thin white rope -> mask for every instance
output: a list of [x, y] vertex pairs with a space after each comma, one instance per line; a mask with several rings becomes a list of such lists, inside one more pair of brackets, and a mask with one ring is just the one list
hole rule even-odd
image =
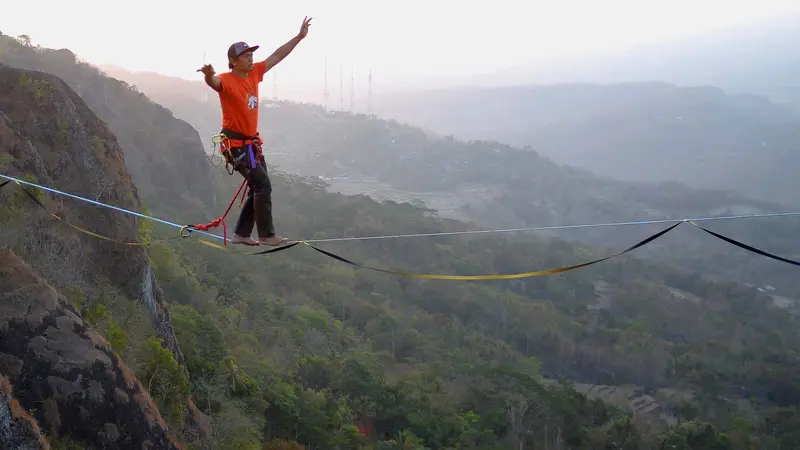
[[651, 220], [620, 222], [597, 223], [570, 225], [515, 228], [507, 229], [494, 229], [428, 233], [406, 234], [332, 238], [309, 240], [303, 241], [310, 243], [388, 239], [403, 238], [444, 236], [478, 234], [487, 234], [530, 231], [559, 230], [567, 229], [588, 228], [656, 224], [693, 221], [696, 222], [718, 220], [729, 220], [750, 218], [792, 216], [800, 216], [800, 212], [788, 212], [784, 213], [769, 213], [731, 216], [706, 217], [692, 218]]

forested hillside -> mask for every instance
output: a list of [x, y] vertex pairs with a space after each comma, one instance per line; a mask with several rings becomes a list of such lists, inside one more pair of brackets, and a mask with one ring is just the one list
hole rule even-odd
[[[475, 426], [507, 437], [508, 410], [525, 405], [532, 409], [522, 417], [538, 430], [528, 438], [542, 443], [568, 430], [585, 430], [587, 441], [573, 440], [572, 448], [591, 448], [597, 437], [620, 433], [604, 427], [568, 425], [558, 411], [583, 406], [560, 406], [536, 394], [515, 394], [520, 378], [485, 374], [481, 368], [505, 362], [528, 376], [535, 372], [530, 366], [541, 364], [544, 377], [623, 387], [614, 395], [594, 394], [625, 410], [636, 409], [641, 437], [624, 437], [655, 443], [666, 431], [661, 414], [676, 414], [681, 422], [694, 418], [710, 420], [724, 430], [736, 423], [748, 423], [767, 434], [761, 421], [773, 400], [792, 409], [795, 385], [789, 373], [796, 370], [795, 316], [774, 306], [769, 296], [739, 285], [713, 283], [694, 273], [651, 267], [628, 257], [562, 275], [513, 281], [484, 283], [419, 281], [354, 270], [307, 249], [292, 249], [284, 256], [251, 261], [191, 242], [175, 244], [178, 257], [164, 251], [159, 278], [169, 282], [168, 296], [189, 304], [172, 310], [178, 323], [212, 315], [222, 330], [215, 337], [200, 338], [199, 322], [189, 336], [198, 343], [197, 356], [206, 355], [208, 343], [230, 335], [238, 366], [257, 379], [289, 381], [284, 371], [293, 366], [290, 382], [347, 393], [342, 364], [355, 363], [351, 350], [362, 349], [360, 363], [373, 368], [359, 376], [382, 387], [401, 383], [390, 399], [357, 383], [358, 396], [376, 393], [349, 406], [361, 425], [388, 436], [401, 425], [435, 449], [454, 444], [452, 433], [474, 433], [440, 429], [465, 410], [477, 414]], [[324, 248], [366, 264], [433, 273], [506, 273], [586, 261], [594, 253], [557, 242], [482, 236], [471, 238], [443, 237], [322, 244]], [[282, 180], [275, 185], [283, 226], [305, 236], [368, 235], [451, 230], [456, 224], [437, 224], [420, 210], [401, 205], [379, 205], [365, 197], [338, 196]], [[745, 366], [741, 359], [768, 358]], [[500, 403], [481, 401], [479, 391]], [[687, 422], [675, 433], [685, 433], [692, 425]], [[650, 448], [643, 443], [626, 448]], [[273, 431], [287, 437], [288, 430]], [[485, 392], [487, 382], [494, 394]]]
[[[176, 398], [191, 394], [213, 423], [212, 448], [310, 448], [418, 449], [595, 448], [790, 448], [798, 444], [800, 386], [793, 375], [798, 369], [798, 317], [769, 295], [742, 284], [712, 281], [695, 271], [656, 265], [628, 256], [563, 274], [517, 280], [482, 282], [423, 281], [354, 269], [302, 246], [272, 255], [247, 256], [242, 248], [206, 246], [197, 236], [147, 245], [185, 360], [185, 373], [165, 359], [163, 373], [141, 372], [152, 345], [145, 340], [140, 317], [114, 297], [97, 297], [83, 306], [99, 322], [116, 322], [115, 339], [126, 338], [118, 353], [141, 374], [157, 380], [147, 388], [162, 410], [171, 410]], [[319, 243], [321, 247], [371, 265], [423, 272], [468, 274], [521, 272], [582, 262], [601, 255], [598, 250], [528, 234], [510, 238], [501, 234]], [[304, 238], [449, 232], [475, 226], [437, 218], [412, 205], [330, 193], [321, 182], [276, 172], [273, 179], [278, 231], [287, 236]], [[165, 177], [142, 199], [150, 210], [160, 209], [172, 217], [212, 217], [225, 206], [199, 212], [195, 203], [168, 200], [181, 181]], [[22, 230], [10, 219], [39, 209], [8, 185], [0, 194], [10, 204], [4, 225], [25, 246], [24, 230], [64, 225], [43, 214]], [[114, 115], [133, 110], [147, 122], [116, 121], [110, 128], [134, 136], [151, 130], [134, 128], [153, 120], [154, 105], [139, 94], [114, 103]], [[237, 176], [224, 177], [214, 194], [226, 203], [239, 183]], [[174, 236], [177, 230], [142, 225], [142, 236]], [[384, 135], [375, 133], [373, 164], [385, 156]], [[195, 134], [178, 158], [192, 158], [201, 145]], [[166, 130], [185, 123], [161, 114], [158, 125]], [[424, 170], [434, 158], [408, 162]], [[182, 174], [180, 166], [167, 164], [164, 170]], [[135, 150], [121, 142], [126, 157]], [[55, 75], [71, 67], [52, 66]], [[371, 126], [390, 126], [386, 122], [370, 121]], [[278, 136], [266, 134], [274, 148]], [[574, 389], [591, 390], [588, 398]], [[441, 156], [440, 167], [452, 165]], [[95, 75], [78, 81], [90, 84]], [[77, 202], [65, 199], [65, 209]]]

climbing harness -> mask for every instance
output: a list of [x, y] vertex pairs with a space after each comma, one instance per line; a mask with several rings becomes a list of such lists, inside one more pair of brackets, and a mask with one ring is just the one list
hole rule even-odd
[[[225, 158], [225, 168], [228, 175], [233, 175], [236, 166], [244, 157], [249, 157], [250, 169], [255, 169], [258, 162], [265, 164], [262, 149], [263, 141], [258, 134], [252, 137], [227, 129], [222, 129], [220, 133], [212, 136], [212, 143], [219, 146], [220, 152]], [[239, 207], [243, 204], [248, 186], [247, 179], [245, 178], [222, 216], [206, 224], [185, 225], [183, 229], [190, 231], [195, 230], [208, 231], [221, 225], [223, 226], [223, 245], [227, 245], [227, 226], [225, 220], [240, 192], [241, 196]], [[234, 149], [244, 149], [247, 148], [234, 157], [233, 153]]]
[[[249, 156], [250, 168], [255, 168], [258, 161], [263, 161], [263, 150], [262, 152], [263, 141], [257, 132], [255, 136], [247, 136], [231, 130], [226, 129], [222, 129], [220, 133], [212, 136], [212, 143], [219, 146], [220, 153], [225, 157], [226, 165], [226, 171], [230, 175], [234, 175], [236, 163], [242, 158]], [[247, 148], [246, 152], [241, 152], [235, 159], [232, 154], [233, 149], [242, 148]], [[227, 169], [230, 165], [231, 169]]]

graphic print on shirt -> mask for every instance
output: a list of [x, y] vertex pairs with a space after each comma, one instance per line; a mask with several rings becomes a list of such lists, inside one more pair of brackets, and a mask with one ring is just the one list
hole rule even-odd
[[248, 109], [252, 110], [257, 108], [258, 104], [258, 100], [256, 96], [252, 95], [250, 95], [247, 101], [247, 105]]

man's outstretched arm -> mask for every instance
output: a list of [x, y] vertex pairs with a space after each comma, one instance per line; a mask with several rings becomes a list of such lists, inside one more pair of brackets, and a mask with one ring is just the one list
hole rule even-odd
[[221, 83], [221, 79], [215, 75], [210, 75], [212, 76], [205, 76], [205, 80], [206, 84], [216, 91], [221, 91], [222, 88]]
[[295, 36], [290, 40], [277, 49], [268, 57], [264, 61], [266, 65], [266, 71], [268, 71], [275, 66], [291, 53], [298, 44], [303, 39], [298, 36]]
[[299, 43], [302, 40], [306, 37], [310, 24], [311, 18], [306, 17], [297, 36], [294, 37], [277, 49], [268, 57], [263, 61], [266, 65], [266, 71], [268, 71], [282, 61], [285, 57], [289, 55]]

